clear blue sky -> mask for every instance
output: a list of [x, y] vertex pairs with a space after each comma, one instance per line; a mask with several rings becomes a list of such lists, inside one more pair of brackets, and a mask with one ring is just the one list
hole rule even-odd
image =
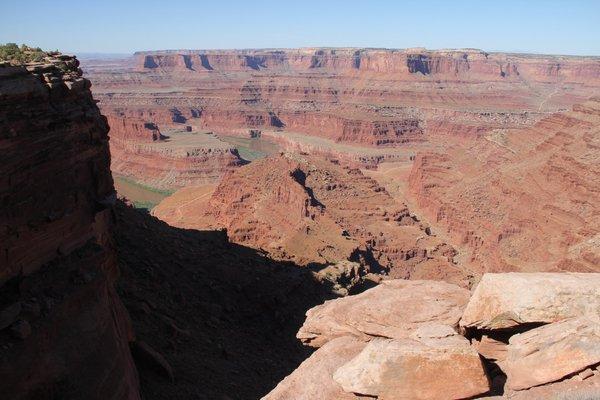
[[169, 49], [253, 48], [331, 46], [404, 48], [408, 47], [447, 48], [473, 47], [491, 51], [513, 51], [560, 54], [600, 55], [600, 0], [552, 0], [540, 1], [530, 0], [428, 1], [326, 0], [280, 1], [172, 0], [105, 0], [101, 1], [81, 0], [0, 0], [0, 43], [7, 42], [27, 43], [47, 49], [59, 49], [63, 51], [129, 53], [138, 50]]

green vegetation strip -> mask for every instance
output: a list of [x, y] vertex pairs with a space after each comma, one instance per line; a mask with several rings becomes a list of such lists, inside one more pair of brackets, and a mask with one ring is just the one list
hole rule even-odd
[[43, 61], [44, 57], [48, 56], [47, 52], [42, 51], [39, 47], [33, 48], [23, 44], [19, 47], [16, 43], [8, 43], [0, 46], [0, 61], [7, 61], [13, 64], [18, 65], [31, 62], [38, 62]]
[[135, 181], [129, 178], [117, 175], [114, 175], [115, 186], [119, 195], [128, 199], [136, 208], [143, 209], [150, 211], [165, 198], [174, 193], [172, 190], [159, 189]]
[[116, 180], [120, 180], [120, 181], [129, 185], [138, 187], [147, 191], [163, 195], [166, 197], [172, 195], [176, 190], [161, 189], [149, 186], [126, 177], [119, 175], [115, 175], [114, 178]]

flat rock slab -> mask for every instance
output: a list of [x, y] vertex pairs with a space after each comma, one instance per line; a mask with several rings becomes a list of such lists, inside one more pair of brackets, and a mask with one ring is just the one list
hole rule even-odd
[[407, 338], [416, 328], [433, 323], [453, 327], [457, 325], [463, 310], [469, 298], [469, 291], [454, 285], [439, 281], [423, 281], [389, 280], [360, 294], [328, 301], [309, 310], [304, 324], [296, 336], [309, 346], [319, 347], [336, 337], [353, 336], [366, 342], [374, 337], [397, 338]]
[[328, 342], [314, 353], [295, 370], [275, 387], [263, 400], [287, 400], [291, 399], [300, 400], [350, 400], [358, 398], [352, 393], [344, 392], [340, 385], [333, 380], [333, 373], [341, 366], [357, 355], [364, 348], [365, 343], [351, 337], [341, 337]]
[[460, 322], [462, 328], [494, 329], [511, 328], [524, 324], [533, 323], [551, 323], [567, 318], [590, 314], [600, 315], [600, 273], [489, 273], [484, 275], [474, 292], [465, 310]]
[[404, 399], [419, 400], [464, 399], [489, 391], [489, 382], [479, 355], [462, 336], [454, 335], [441, 338], [387, 339], [374, 339], [368, 343], [361, 353], [334, 373], [334, 379], [345, 391], [370, 396], [375, 396], [380, 400], [397, 400]]
[[544, 399], [557, 400], [591, 400], [600, 399], [600, 372], [596, 370], [595, 375], [582, 381], [575, 378], [567, 379], [557, 382], [531, 388], [526, 390], [516, 391], [507, 391], [501, 396], [485, 397], [485, 400], [540, 400]]
[[574, 373], [582, 371], [588, 367], [600, 363], [600, 316], [585, 316], [572, 318], [533, 329], [525, 333], [512, 336], [507, 347], [507, 358], [500, 364], [507, 377], [507, 388], [514, 390], [520, 390], [556, 381]]

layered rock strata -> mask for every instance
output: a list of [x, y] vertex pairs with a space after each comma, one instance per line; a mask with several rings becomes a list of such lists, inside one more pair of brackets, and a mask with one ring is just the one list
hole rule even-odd
[[28, 399], [84, 398], [89, 399], [139, 399], [137, 373], [128, 348], [133, 335], [128, 315], [113, 287], [118, 272], [111, 232], [113, 220], [110, 208], [116, 199], [111, 175], [106, 120], [100, 113], [90, 92], [90, 82], [82, 77], [76, 58], [51, 52], [43, 62], [18, 66], [0, 65], [0, 151], [2, 155], [0, 189], [0, 391], [6, 399]]
[[[469, 140], [497, 128], [516, 128], [530, 126], [549, 112], [561, 110], [596, 93], [600, 85], [600, 60], [596, 57], [575, 57], [488, 53], [477, 50], [449, 50], [431, 51], [423, 49], [392, 50], [311, 48], [274, 50], [164, 51], [138, 53], [132, 58], [111, 63], [91, 62], [86, 65], [95, 83], [95, 94], [101, 101], [101, 108], [109, 115], [115, 108], [142, 116], [161, 126], [184, 124], [220, 133], [247, 135], [249, 130], [259, 129], [295, 147], [316, 148], [313, 138], [330, 140], [333, 148], [328, 150], [338, 157], [343, 153], [361, 153], [360, 148], [385, 148], [385, 159], [409, 158], [394, 148], [427, 148], [449, 140]], [[366, 151], [364, 162], [375, 164], [383, 159], [370, 157]], [[342, 144], [352, 144], [359, 149], [335, 148]]]
[[148, 118], [132, 115], [126, 112], [113, 110], [108, 115], [108, 120], [111, 127], [110, 138], [110, 147], [112, 159], [111, 169], [115, 173], [154, 188], [170, 190], [186, 186], [217, 183], [223, 175], [244, 163], [236, 149], [223, 142], [213, 135], [195, 132], [192, 133], [182, 129], [173, 133], [163, 134], [157, 125]]
[[573, 107], [571, 111], [553, 114], [529, 128], [521, 130], [498, 130], [490, 133], [469, 146], [451, 146], [444, 152], [422, 152], [416, 157], [409, 180], [410, 195], [422, 213], [434, 225], [446, 230], [453, 244], [463, 249], [474, 270], [487, 271], [597, 271], [600, 264], [600, 217], [600, 182], [597, 178], [600, 174], [600, 99], [595, 98]]

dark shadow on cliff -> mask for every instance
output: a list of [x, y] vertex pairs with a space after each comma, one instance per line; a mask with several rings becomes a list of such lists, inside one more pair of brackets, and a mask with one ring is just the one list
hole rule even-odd
[[293, 264], [271, 260], [256, 250], [228, 242], [224, 232], [187, 230], [172, 227], [151, 216], [119, 203], [115, 210], [118, 221], [115, 235], [121, 272], [118, 290], [131, 315], [137, 339], [145, 342], [163, 355], [174, 370], [174, 383], [153, 369], [138, 366], [144, 399], [257, 399], [269, 392], [282, 379], [296, 368], [312, 352], [294, 337], [303, 322], [306, 310], [332, 297], [329, 290], [314, 280], [309, 271]]

